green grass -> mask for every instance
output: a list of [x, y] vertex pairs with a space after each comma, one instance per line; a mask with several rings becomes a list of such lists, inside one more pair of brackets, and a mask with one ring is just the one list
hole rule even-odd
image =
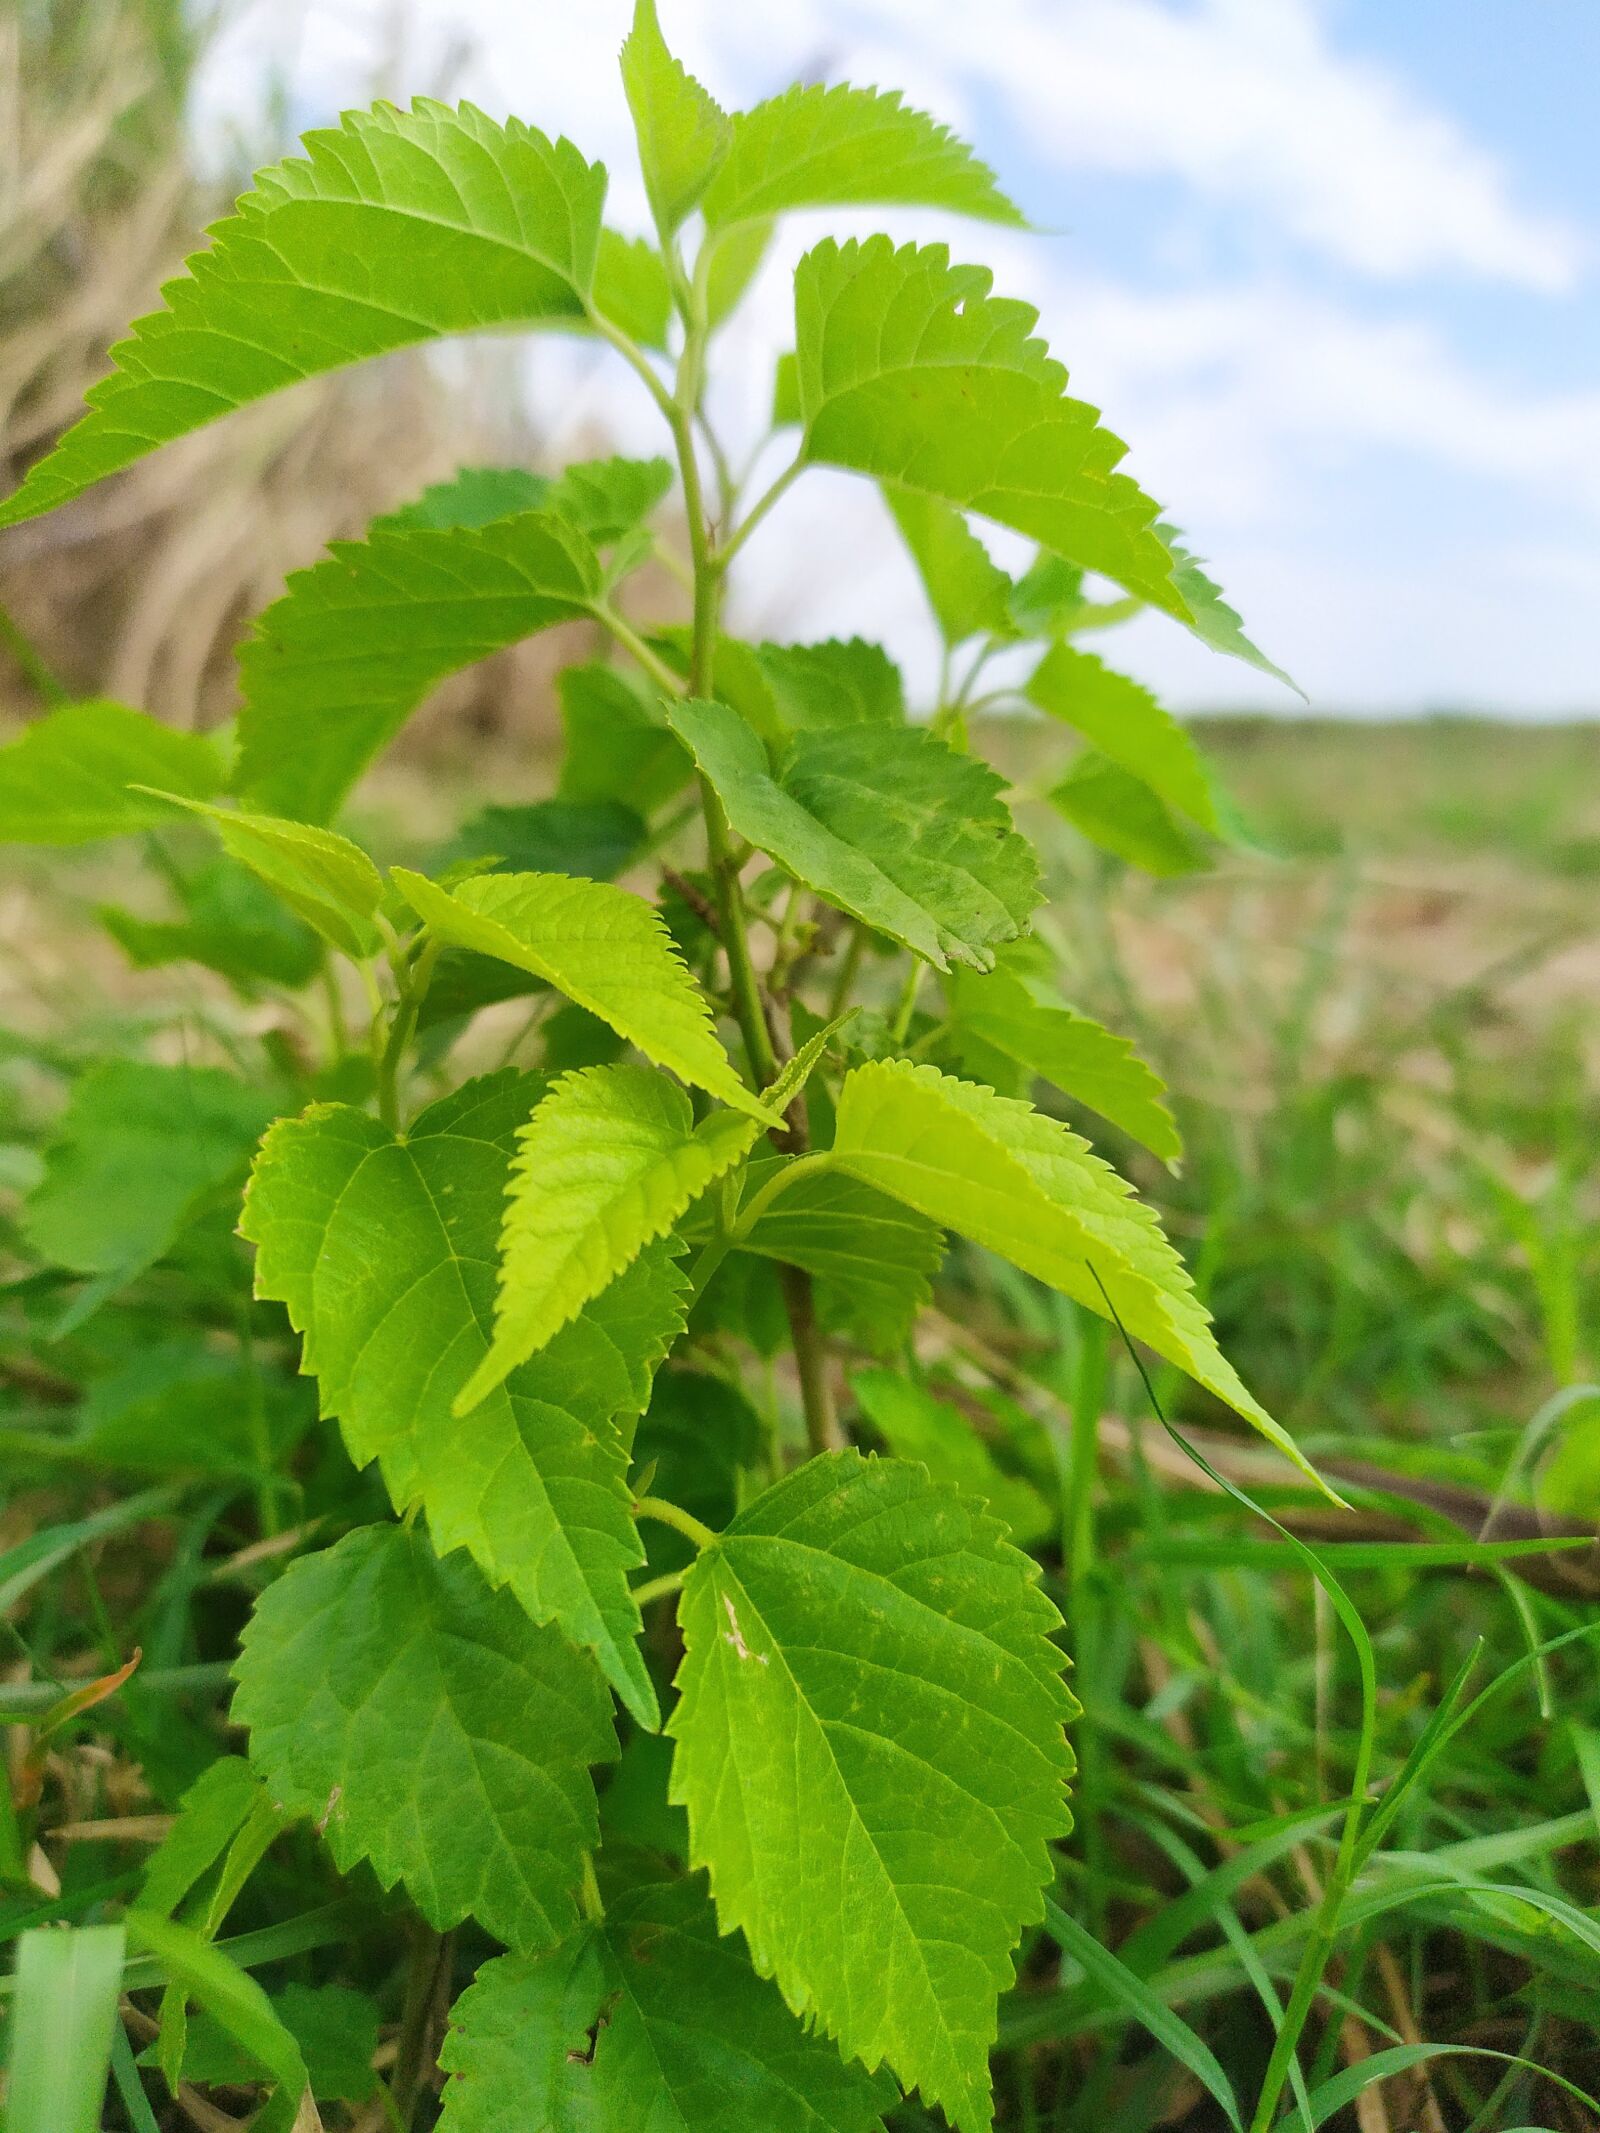
[[[1002, 2012], [1001, 2124], [1071, 2133], [1211, 2132], [1234, 2095], [1247, 2124], [1297, 1979], [1312, 2001], [1300, 2059], [1305, 2093], [1336, 2129], [1593, 2129], [1600, 2083], [1600, 1590], [1586, 1550], [1522, 1555], [1543, 1514], [1600, 1521], [1600, 1440], [1593, 1433], [1600, 1270], [1594, 1164], [1600, 1012], [1592, 885], [1579, 861], [1595, 822], [1600, 733], [1434, 722], [1402, 727], [1230, 724], [1209, 729], [1223, 772], [1271, 855], [1177, 884], [1136, 881], [1052, 836], [1056, 927], [1080, 1004], [1134, 1034], [1172, 1081], [1190, 1154], [1179, 1177], [1118, 1150], [1172, 1223], [1246, 1379], [1331, 1473], [1361, 1471], [1353, 1515], [1334, 1514], [1175, 1382], [1142, 1379], [1071, 1306], [973, 1260], [970, 1310], [925, 1359], [970, 1401], [966, 1354], [1003, 1359], [1012, 1397], [977, 1414], [1004, 1456], [1049, 1490], [1059, 1528], [1044, 1570], [1066, 1613], [1079, 1697], [1077, 1819], [1053, 1902]], [[333, 1454], [303, 1455], [279, 1500], [222, 1482], [73, 1531], [140, 1481], [78, 1469], [57, 1455], [70, 1379], [109, 1366], [136, 1313], [159, 1316], [173, 1271], [154, 1270], [118, 1309], [60, 1333], [64, 1293], [18, 1266], [0, 1304], [5, 1659], [32, 1683], [100, 1672], [137, 1641], [145, 1661], [125, 1689], [56, 1737], [43, 1825], [101, 1832], [44, 1841], [49, 1873], [0, 1893], [0, 1931], [101, 1915], [132, 1888], [157, 1814], [223, 1733], [220, 1670], [267, 1563], [238, 1553], [271, 1525], [296, 1526], [334, 1500]], [[124, 979], [84, 926], [106, 870], [17, 868], [4, 885], [1, 1173], [10, 1207], [73, 1058], [181, 1002], [196, 1044], [227, 1043], [232, 1009], [194, 977]], [[354, 1983], [397, 2019], [395, 1951], [362, 1887], [354, 1911], [305, 1831], [279, 1841], [223, 1935], [267, 1983]], [[1323, 1588], [1293, 1542], [1204, 1478], [1152, 1416], [1150, 1394], [1225, 1475], [1326, 1556]], [[1368, 1760], [1381, 1837], [1369, 1857], [1339, 1846], [1350, 1789]], [[410, 806], [405, 772], [379, 793], [384, 818], [402, 824]], [[1393, 2053], [1358, 2104], [1348, 2096], [1367, 2054]], [[36, 1717], [36, 1690], [0, 1691], [0, 1715]], [[1276, 2124], [1305, 2124], [1287, 2088]], [[1453, 2049], [1413, 2065], [1412, 2040]]]

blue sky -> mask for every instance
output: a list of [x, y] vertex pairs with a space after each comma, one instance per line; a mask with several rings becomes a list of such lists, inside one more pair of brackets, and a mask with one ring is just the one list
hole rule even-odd
[[[1128, 465], [1192, 537], [1258, 637], [1324, 711], [1476, 706], [1538, 717], [1600, 707], [1600, 0], [740, 0], [659, 0], [668, 39], [725, 102], [751, 102], [801, 68], [898, 85], [969, 135], [1045, 235], [940, 225], [958, 254], [992, 263], [999, 288], [1038, 303], [1051, 346], [1133, 449]], [[310, 123], [367, 94], [381, 53], [389, 87], [460, 92], [571, 136], [613, 166], [613, 217], [641, 220], [614, 60], [632, 0], [413, 0], [398, 50], [385, 0], [308, 0], [246, 16], [216, 58], [213, 93], [237, 108], [271, 63], [289, 72], [295, 109]], [[748, 626], [797, 637], [844, 625], [884, 637], [918, 668], [917, 596], [866, 494], [841, 478], [796, 491], [749, 552], [743, 595]], [[530, 395], [556, 445], [599, 419], [632, 445], [650, 436], [631, 383], [569, 349], [548, 346], [530, 359]], [[1181, 708], [1236, 703], [1289, 707], [1268, 685], [1151, 619], [1121, 640], [1127, 660]], [[786, 265], [816, 228], [797, 230], [761, 285], [730, 357], [729, 423], [753, 424], [787, 326]], [[896, 233], [933, 234], [924, 218], [900, 217]]]

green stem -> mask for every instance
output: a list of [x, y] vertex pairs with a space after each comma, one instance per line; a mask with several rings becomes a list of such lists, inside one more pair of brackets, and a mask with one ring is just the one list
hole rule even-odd
[[753, 506], [730, 536], [721, 550], [720, 561], [724, 569], [804, 470], [802, 462], [797, 458], [775, 480]]
[[925, 967], [914, 955], [890, 1025], [891, 1038], [897, 1049], [904, 1045], [914, 1013]]
[[636, 1517], [645, 1517], [673, 1528], [689, 1540], [698, 1552], [715, 1543], [717, 1536], [712, 1529], [681, 1507], [665, 1499], [647, 1495], [636, 1499], [633, 1507]]
[[606, 604], [595, 609], [596, 618], [637, 662], [664, 694], [678, 698], [684, 693], [682, 681], [660, 657], [626, 621]]
[[685, 1571], [673, 1571], [645, 1581], [631, 1589], [631, 1596], [635, 1604], [642, 1609], [657, 1599], [676, 1593], [682, 1589], [686, 1576]]
[[0, 643], [45, 705], [53, 707], [70, 701], [72, 694], [9, 611], [0, 605]]
[[[798, 467], [768, 493], [720, 557], [712, 545], [692, 427], [699, 411], [707, 330], [705, 301], [706, 262], [702, 259], [685, 313], [685, 339], [670, 416], [682, 483], [694, 581], [693, 620], [689, 694], [707, 696], [713, 687], [722, 585], [729, 558]], [[719, 922], [735, 1009], [757, 1088], [766, 1088], [777, 1076], [778, 1060], [750, 950], [744, 898], [726, 814], [712, 783], [701, 773], [699, 785]], [[782, 1287], [795, 1355], [808, 1439], [816, 1450], [841, 1442], [829, 1390], [824, 1347], [817, 1320], [810, 1276], [799, 1269], [783, 1269]]]
[[441, 947], [437, 941], [429, 941], [402, 975], [387, 1037], [377, 1057], [376, 1070], [379, 1117], [390, 1130], [398, 1133], [400, 1122], [398, 1090], [399, 1074]]
[[448, 2016], [454, 1935], [440, 1933], [418, 1921], [415, 1925], [407, 1964], [405, 1990], [391, 2090], [400, 2124], [408, 2129], [415, 2123], [434, 2071]]

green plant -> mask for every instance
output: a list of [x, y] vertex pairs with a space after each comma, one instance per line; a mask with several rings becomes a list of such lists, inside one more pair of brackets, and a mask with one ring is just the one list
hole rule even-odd
[[[8, 1562], [8, 1601], [108, 1534], [184, 1510], [141, 1672], [93, 1588], [108, 1670], [29, 1714], [43, 1743], [115, 1696], [175, 1821], [126, 1894], [127, 1985], [162, 1991], [145, 2054], [168, 2083], [267, 2088], [266, 2133], [331, 2105], [423, 2123], [442, 2064], [444, 2126], [862, 2127], [936, 2106], [964, 2133], [992, 2122], [989, 2052], [1019, 1941], [1041, 1924], [1078, 1972], [1160, 2040], [1238, 2124], [1232, 2085], [1207, 2046], [1046, 1891], [1072, 1773], [1060, 1616], [1019, 1543], [1056, 1539], [1073, 1589], [1110, 1335], [1149, 1350], [1312, 1472], [1222, 1356], [1189, 1275], [1149, 1211], [1064, 1119], [1027, 1100], [1039, 1083], [1161, 1159], [1180, 1153], [1160, 1082], [1124, 1041], [1067, 1005], [1033, 920], [1041, 870], [979, 745], [997, 659], [1025, 652], [1025, 698], [1090, 744], [1049, 787], [1059, 814], [1119, 858], [1176, 873], [1237, 832], [1229, 803], [1184, 729], [1075, 640], [1142, 606], [1265, 665], [1013, 304], [937, 246], [819, 243], [796, 269], [796, 350], [777, 378], [774, 426], [800, 431], [792, 464], [748, 504], [705, 420], [708, 350], [788, 209], [886, 201], [1020, 219], [961, 143], [876, 91], [800, 89], [730, 120], [674, 62], [644, 0], [622, 59], [659, 241], [625, 242], [601, 223], [605, 176], [567, 143], [432, 104], [356, 115], [259, 180], [0, 518], [40, 512], [201, 424], [300, 378], [446, 332], [541, 325], [609, 342], [661, 412], [672, 460], [464, 471], [296, 578], [247, 644], [235, 750], [108, 703], [54, 711], [0, 758], [0, 825], [34, 843], [142, 834], [174, 900], [170, 917], [110, 907], [104, 924], [136, 965], [196, 961], [266, 1013], [251, 1036], [202, 1019], [203, 1058], [102, 1057], [80, 1075], [20, 1218], [22, 1312], [49, 1318], [56, 1381], [90, 1386], [74, 1431], [36, 1427], [32, 1455], [161, 1478]], [[572, 619], [599, 625], [618, 654], [562, 676], [566, 750], [552, 798], [483, 808], [426, 866], [383, 866], [331, 819], [434, 682], [503, 645]], [[945, 644], [944, 683], [924, 725], [874, 645], [745, 645], [723, 627], [729, 569], [790, 484], [814, 464], [881, 482]], [[1374, 1824], [1362, 1825], [1374, 1727], [1370, 1670], [1342, 1842], [1295, 1958], [1254, 2120], [1271, 2126]], [[1015, 1270], [1064, 1303], [1058, 1348], [1077, 1373], [1072, 1441], [1052, 1444], [978, 1323]], [[234, 1668], [248, 1760], [166, 1713], [234, 1656], [180, 1645], [192, 1591], [221, 1574], [252, 1599]], [[687, 543], [688, 624], [633, 613], [629, 588], [675, 480]], [[367, 1947], [363, 1986], [327, 1978], [265, 1994], [248, 1965], [350, 1939]], [[523, 1002], [502, 1065], [462, 1078], [480, 1011]], [[44, 1763], [36, 1762], [0, 1864], [24, 1891]], [[1040, 542], [1016, 580], [989, 560], [968, 510]], [[918, 1329], [967, 1321], [966, 1376], [932, 1369]], [[372, 2042], [395, 1998], [394, 2049], [375, 2105]], [[112, 2060], [129, 2122], [150, 2118], [139, 2074]], [[254, 1295], [230, 1235], [244, 1170]], [[244, 1900], [265, 1916], [245, 1949], [217, 1939]], [[344, 1454], [307, 1411], [288, 1327]], [[1368, 1669], [1360, 1620], [1329, 1586]]]

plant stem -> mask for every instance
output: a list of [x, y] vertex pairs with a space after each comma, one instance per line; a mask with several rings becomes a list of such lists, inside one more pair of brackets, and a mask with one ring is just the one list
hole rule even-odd
[[698, 1552], [715, 1543], [716, 1535], [712, 1529], [687, 1511], [668, 1500], [651, 1496], [643, 1496], [635, 1500], [634, 1511], [636, 1516], [649, 1518], [671, 1527], [688, 1539]]
[[[798, 470], [798, 464], [764, 497], [721, 556], [713, 550], [693, 432], [699, 409], [707, 331], [703, 274], [698, 271], [685, 310], [685, 341], [669, 417], [682, 479], [694, 584], [692, 646], [688, 683], [690, 696], [707, 695], [713, 688], [722, 585], [729, 556]], [[726, 814], [714, 788], [702, 772], [699, 786], [721, 935], [736, 1013], [757, 1087], [767, 1087], [777, 1076], [778, 1060], [750, 950], [744, 898]], [[808, 1440], [816, 1451], [842, 1442], [829, 1391], [824, 1346], [817, 1320], [810, 1276], [801, 1270], [785, 1268], [781, 1283], [795, 1355]]]
[[681, 1591], [686, 1575], [685, 1571], [673, 1571], [645, 1581], [631, 1589], [631, 1596], [635, 1604], [641, 1609], [655, 1600]]
[[449, 2008], [454, 1934], [441, 1934], [419, 1921], [414, 1928], [407, 1966], [404, 1999], [393, 2074], [390, 2086], [400, 2124], [410, 2131], [436, 2066], [438, 2048], [443, 2037]]

